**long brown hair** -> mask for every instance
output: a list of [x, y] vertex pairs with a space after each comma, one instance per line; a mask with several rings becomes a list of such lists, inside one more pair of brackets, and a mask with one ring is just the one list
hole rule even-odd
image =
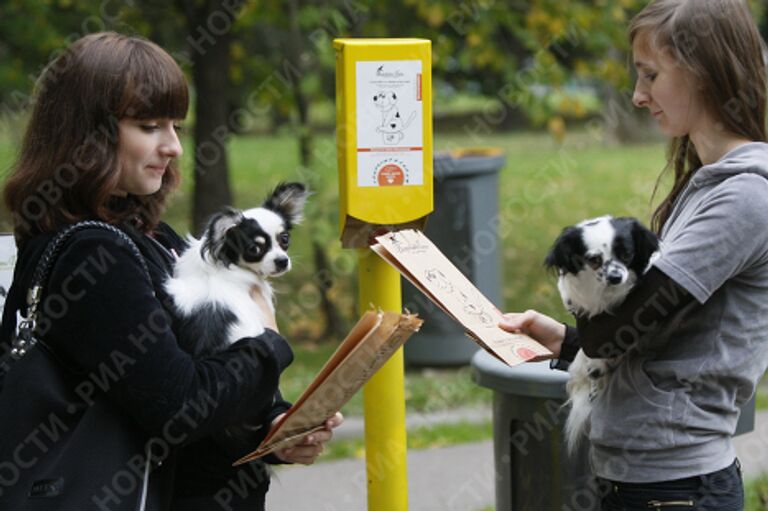
[[[724, 131], [754, 141], [766, 141], [766, 80], [765, 47], [746, 2], [742, 0], [657, 0], [652, 2], [633, 18], [629, 30], [630, 45], [640, 37], [644, 37], [654, 50], [668, 52], [680, 66], [690, 71], [697, 81], [704, 107], [722, 127]], [[665, 170], [674, 169], [674, 180], [671, 191], [655, 210], [652, 220], [652, 228], [659, 233], [669, 217], [677, 198], [702, 163], [690, 138], [686, 136], [673, 138], [669, 144]], [[655, 185], [657, 190], [664, 172]]]
[[47, 65], [36, 84], [35, 103], [23, 140], [19, 157], [5, 185], [4, 199], [12, 215], [16, 240], [20, 244], [38, 233], [54, 231], [69, 223], [88, 218], [97, 218], [114, 224], [133, 218], [141, 229], [149, 231], [157, 225], [169, 194], [179, 183], [178, 162], [172, 162], [165, 174], [159, 191], [146, 197], [131, 197], [116, 207], [112, 194], [117, 186], [119, 175], [117, 152], [119, 120], [126, 118], [145, 119], [163, 118], [180, 119], [186, 117], [189, 100], [187, 83], [182, 71], [170, 55], [151, 41], [110, 32], [91, 34], [80, 38]]

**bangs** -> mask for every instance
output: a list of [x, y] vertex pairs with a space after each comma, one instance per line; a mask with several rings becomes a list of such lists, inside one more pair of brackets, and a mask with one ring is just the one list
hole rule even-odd
[[187, 114], [189, 103], [189, 95], [187, 83], [182, 71], [173, 59], [153, 43], [146, 41], [142, 41], [131, 50], [127, 63], [126, 82], [121, 99], [116, 112], [118, 118], [152, 119], [159, 118], [184, 119]]
[[695, 64], [694, 54], [700, 51], [702, 38], [699, 34], [707, 30], [711, 31], [712, 27], [698, 27], [697, 9], [701, 10], [702, 5], [684, 0], [654, 1], [630, 21], [629, 38], [630, 45], [637, 43], [640, 47], [649, 52], [663, 54], [672, 59], [680, 66], [701, 77], [701, 70]]

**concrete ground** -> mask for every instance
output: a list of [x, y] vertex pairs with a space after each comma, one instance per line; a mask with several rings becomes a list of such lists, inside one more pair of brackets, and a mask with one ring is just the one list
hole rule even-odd
[[[494, 466], [492, 440], [442, 448], [408, 451], [408, 477], [409, 511], [476, 511], [494, 507]], [[272, 483], [267, 502], [269, 511], [363, 511], [367, 509], [365, 460], [351, 459], [318, 463], [310, 467], [298, 466], [279, 467]], [[768, 412], [757, 412], [754, 432], [737, 437], [734, 442], [747, 481], [768, 472]], [[464, 410], [436, 415], [409, 417], [408, 427], [463, 420], [488, 420], [491, 411]], [[362, 423], [360, 419], [350, 419], [338, 436], [347, 437], [362, 434]]]

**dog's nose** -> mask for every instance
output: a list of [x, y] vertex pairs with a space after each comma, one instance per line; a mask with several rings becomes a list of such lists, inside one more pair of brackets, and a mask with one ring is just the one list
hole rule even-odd
[[277, 270], [280, 271], [287, 269], [289, 263], [289, 259], [286, 257], [279, 257], [274, 260], [274, 263]]
[[609, 273], [607, 276], [607, 280], [609, 284], [614, 285], [620, 284], [622, 282], [622, 278], [621, 274], [617, 273]]

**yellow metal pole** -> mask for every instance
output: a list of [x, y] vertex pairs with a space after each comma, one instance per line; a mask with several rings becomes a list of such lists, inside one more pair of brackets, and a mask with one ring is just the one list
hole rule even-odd
[[[408, 507], [404, 377], [403, 351], [401, 347], [364, 387], [366, 467], [369, 511], [406, 511]], [[401, 289], [400, 274], [370, 249], [359, 249], [359, 305], [361, 311], [369, 310], [371, 304], [383, 310], [401, 312]]]

